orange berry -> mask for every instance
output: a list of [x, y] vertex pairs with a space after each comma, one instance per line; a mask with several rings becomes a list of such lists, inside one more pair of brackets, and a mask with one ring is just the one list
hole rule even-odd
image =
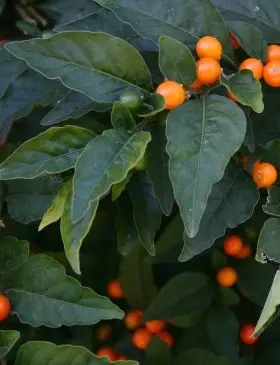
[[220, 269], [217, 274], [216, 279], [219, 284], [224, 287], [229, 287], [233, 286], [237, 282], [238, 276], [236, 271], [231, 267], [225, 267], [221, 269]]
[[188, 89], [191, 90], [198, 90], [202, 88], [203, 86], [203, 85], [197, 78], [192, 84], [188, 86]]
[[97, 330], [97, 337], [100, 342], [103, 342], [107, 340], [111, 337], [112, 330], [110, 325], [108, 324], [101, 324]]
[[222, 70], [219, 63], [215, 60], [210, 58], [203, 58], [197, 61], [197, 78], [201, 83], [206, 85], [215, 83], [219, 78], [221, 74]]
[[127, 357], [128, 356], [122, 355], [117, 357], [117, 361], [127, 361], [130, 359]]
[[124, 320], [126, 326], [128, 330], [134, 330], [140, 327], [143, 316], [143, 312], [139, 310], [132, 310], [125, 315]]
[[11, 305], [9, 300], [5, 295], [1, 294], [0, 295], [0, 321], [1, 321], [7, 318], [9, 315], [11, 311]]
[[259, 80], [262, 78], [264, 70], [264, 67], [261, 61], [255, 58], [248, 58], [241, 63], [239, 67], [239, 71], [246, 69], [251, 70], [253, 74], [254, 77]]
[[162, 332], [159, 332], [155, 335], [158, 337], [163, 341], [170, 347], [172, 347], [174, 343], [174, 341], [173, 337], [169, 332], [165, 331], [160, 331]]
[[102, 347], [96, 352], [96, 356], [101, 357], [107, 357], [112, 361], [116, 361], [117, 359], [117, 355], [113, 349], [114, 348], [108, 347]]
[[266, 63], [268, 63], [272, 61], [280, 61], [280, 46], [275, 44], [271, 45], [270, 44], [267, 48], [267, 52]]
[[110, 297], [116, 299], [120, 299], [124, 297], [123, 291], [120, 284], [120, 280], [116, 279], [112, 280], [108, 283], [107, 290]]
[[230, 33], [230, 39], [233, 49], [235, 49], [235, 50], [241, 47], [240, 46], [240, 45], [238, 41], [235, 36], [234, 37], [232, 33]]
[[259, 188], [269, 187], [270, 186], [276, 182], [277, 178], [277, 171], [273, 165], [269, 163], [259, 163], [259, 161], [258, 161], [254, 164], [253, 171], [253, 180]]
[[236, 256], [236, 258], [241, 259], [245, 259], [251, 256], [252, 254], [252, 249], [250, 245], [244, 245], [241, 250]]
[[165, 328], [166, 324], [166, 321], [162, 320], [153, 320], [145, 323], [146, 328], [152, 333], [157, 333], [161, 331]]
[[166, 81], [159, 85], [156, 91], [156, 92], [164, 97], [166, 105], [166, 109], [171, 110], [180, 105], [184, 103], [185, 99], [185, 91], [182, 85], [173, 81]]
[[132, 341], [135, 347], [139, 349], [143, 350], [147, 348], [151, 340], [152, 335], [150, 331], [148, 329], [144, 328], [139, 328], [141, 329], [136, 330], [133, 335], [132, 337]]
[[215, 60], [219, 60], [221, 58], [222, 52], [222, 46], [220, 42], [215, 38], [211, 36], [206, 36], [204, 37], [203, 37], [197, 42], [196, 47], [196, 52], [199, 58], [210, 58]]
[[235, 102], [240, 102], [238, 100], [234, 95], [229, 89], [227, 89], [228, 97]]
[[265, 67], [264, 66], [263, 77], [264, 79], [267, 84], [272, 87], [280, 87], [280, 61], [272, 61], [268, 63], [267, 63]]
[[256, 327], [251, 324], [246, 324], [242, 326], [240, 330], [240, 338], [242, 342], [246, 344], [251, 345], [255, 344], [258, 340], [259, 339], [255, 338], [252, 337]]
[[226, 237], [224, 241], [224, 250], [226, 254], [230, 256], [234, 256], [238, 255], [241, 251], [243, 247], [243, 240], [237, 235], [231, 235], [227, 237]]

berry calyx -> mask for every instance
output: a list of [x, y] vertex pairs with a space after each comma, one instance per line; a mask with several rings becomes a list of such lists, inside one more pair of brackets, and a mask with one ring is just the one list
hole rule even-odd
[[272, 185], [276, 182], [277, 178], [277, 171], [273, 165], [269, 163], [262, 162], [256, 161], [253, 168], [253, 180], [258, 187], [261, 188], [268, 187]]
[[166, 81], [161, 84], [157, 87], [156, 93], [162, 95], [165, 100], [165, 106], [167, 110], [171, 110], [180, 105], [184, 103], [185, 99], [185, 91], [182, 85], [173, 81]]
[[197, 42], [196, 47], [196, 52], [199, 58], [210, 58], [215, 60], [219, 60], [221, 58], [222, 54], [222, 46], [220, 42], [215, 38], [211, 36], [206, 36], [204, 37], [203, 37]]
[[217, 274], [216, 279], [219, 284], [224, 287], [230, 287], [236, 284], [238, 277], [237, 272], [231, 267], [225, 267], [221, 269], [220, 269]]

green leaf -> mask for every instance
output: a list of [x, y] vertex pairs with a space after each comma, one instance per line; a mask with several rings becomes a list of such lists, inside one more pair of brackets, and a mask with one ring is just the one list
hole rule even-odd
[[250, 111], [252, 111], [248, 108], [245, 108], [244, 113], [245, 111], [247, 121], [247, 125], [245, 137], [243, 143], [249, 150], [252, 153], [256, 152], [255, 151], [255, 138], [252, 127], [252, 121], [250, 115]]
[[266, 301], [263, 309], [255, 329], [254, 335], [257, 337], [269, 326], [269, 324], [278, 317], [279, 313], [280, 297], [279, 299], [280, 285], [280, 273], [279, 269], [276, 273], [272, 284]]
[[131, 88], [140, 90], [146, 95], [151, 89], [151, 76], [148, 68], [141, 56], [134, 48], [124, 41], [111, 35], [104, 33], [78, 32], [63, 32], [54, 35], [47, 39], [35, 39], [18, 42], [11, 42], [6, 45], [7, 49], [18, 58], [23, 59], [33, 68], [51, 79], [60, 79], [68, 88], [85, 93], [89, 97], [94, 100], [101, 103], [112, 103], [118, 99], [122, 91], [127, 88]]
[[120, 273], [120, 279], [122, 288], [124, 292], [125, 297], [128, 303], [132, 308], [145, 310], [148, 306], [151, 301], [155, 296], [157, 292], [157, 289], [154, 282], [151, 257], [147, 257], [146, 253], [142, 246], [138, 244], [134, 246], [128, 255], [124, 257], [121, 264]]
[[143, 156], [147, 145], [151, 138], [150, 133], [146, 132], [137, 132], [132, 135], [122, 130], [106, 130], [103, 134], [97, 137], [87, 145], [77, 162], [73, 182], [73, 193], [72, 216], [73, 222], [77, 222], [87, 211], [91, 202], [97, 200], [110, 190], [112, 185], [121, 182], [127, 175], [128, 171], [132, 169]]
[[265, 205], [263, 205], [263, 209], [265, 213], [275, 216], [280, 217], [280, 188], [276, 186], [272, 186], [267, 189], [268, 191], [267, 201]]
[[92, 201], [85, 215], [79, 220], [75, 223], [72, 222], [71, 215], [72, 190], [67, 193], [65, 200], [63, 212], [61, 218], [60, 230], [66, 256], [72, 268], [77, 274], [81, 274], [80, 267], [79, 253], [83, 241], [90, 229], [96, 213], [98, 207], [99, 201]]
[[151, 182], [144, 174], [139, 173], [133, 175], [127, 187], [129, 193], [134, 207], [134, 220], [139, 237], [140, 242], [150, 255], [155, 256], [154, 240], [156, 232], [160, 225], [162, 215], [158, 200], [155, 195], [153, 187]]
[[[246, 294], [249, 299], [254, 303], [261, 307], [263, 307], [269, 291], [270, 286], [273, 280], [276, 270], [271, 264], [267, 263], [266, 265], [259, 263], [252, 258], [244, 260], [236, 260], [234, 267], [238, 274], [239, 279], [238, 280], [237, 285], [241, 292], [242, 293]], [[256, 280], [256, 278], [261, 278], [261, 280]]]
[[0, 275], [14, 270], [21, 266], [27, 259], [29, 255], [29, 245], [28, 241], [20, 241], [14, 237], [8, 237], [0, 240]]
[[116, 201], [120, 196], [125, 189], [133, 174], [133, 170], [132, 170], [130, 171], [129, 171], [125, 179], [123, 180], [119, 183], [113, 185], [112, 188], [112, 201]]
[[[0, 81], [1, 79], [0, 88], [0, 97], [1, 99], [9, 87], [19, 75], [23, 73], [27, 68], [27, 65], [21, 60], [19, 60], [12, 55], [4, 48], [0, 48]], [[0, 7], [1, 9], [1, 5], [0, 3]]]
[[116, 220], [116, 225], [118, 244], [118, 248], [119, 252], [123, 255], [127, 255], [138, 240], [138, 234], [133, 218], [133, 205], [129, 195], [127, 194], [122, 194], [120, 198], [119, 198], [117, 202], [118, 210], [118, 216]]
[[246, 119], [242, 110], [230, 100], [224, 97], [216, 95], [210, 95], [210, 96], [195, 100], [191, 100], [169, 113], [167, 121], [167, 151], [170, 156], [170, 164], [169, 171], [175, 194], [188, 236], [193, 238], [197, 233], [199, 228], [199, 224], [206, 206], [207, 200], [212, 188], [213, 184], [219, 181], [222, 177], [226, 166], [230, 158], [240, 147], [244, 139], [246, 128]]
[[222, 77], [220, 82], [229, 89], [242, 105], [249, 106], [257, 113], [262, 113], [264, 109], [264, 106], [262, 98], [262, 89], [260, 81], [254, 78], [253, 73], [249, 70], [243, 70], [235, 74], [231, 77], [228, 80]]
[[220, 307], [214, 307], [210, 309], [207, 315], [207, 327], [209, 335], [215, 350], [217, 354], [225, 357], [230, 360], [230, 363], [235, 364], [239, 358], [239, 324], [237, 319], [234, 313], [230, 310], [226, 308]]
[[223, 17], [228, 20], [241, 20], [247, 23], [251, 24], [255, 26], [263, 33], [265, 38], [268, 43], [278, 43], [280, 34], [280, 24], [279, 17], [274, 15], [280, 11], [280, 8], [278, 0], [272, 0], [268, 2], [255, 0], [244, 3], [239, 0], [213, 0], [213, 4], [218, 7]]
[[264, 62], [266, 59], [267, 44], [265, 40], [261, 31], [256, 27], [252, 25], [242, 21], [228, 21], [227, 24], [234, 36], [238, 41], [241, 46], [250, 57], [256, 58], [261, 60]]
[[210, 35], [215, 35], [222, 43], [224, 47], [224, 52], [230, 57], [232, 57], [232, 50], [229, 43], [228, 30], [220, 14], [209, 0], [205, 0], [198, 3], [196, 0], [170, 0], [163, 2], [153, 2], [153, 4], [148, 0], [143, 0], [140, 2], [136, 0], [98, 0], [97, 2], [102, 6], [106, 7], [114, 11], [118, 18], [124, 22], [130, 24], [142, 37], [151, 39], [155, 42], [159, 41], [160, 36], [165, 35], [181, 41], [187, 46], [194, 49], [198, 38], [205, 34]]
[[165, 99], [159, 94], [154, 93], [156, 94], [152, 94], [147, 98], [145, 100], [145, 105], [141, 108], [137, 114], [139, 117], [148, 118], [152, 117], [161, 112], [165, 109]]
[[170, 215], [174, 201], [174, 194], [173, 189], [169, 175], [168, 170], [169, 157], [166, 152], [166, 139], [164, 126], [157, 120], [150, 125], [149, 130], [152, 137], [151, 141], [148, 145], [147, 150], [148, 161], [147, 170], [147, 174], [149, 178], [152, 182], [154, 187], [155, 194], [158, 198], [162, 210], [165, 215]]
[[266, 220], [260, 234], [258, 242], [256, 256], [256, 260], [262, 263], [266, 263], [267, 259], [271, 261], [276, 261], [274, 262], [280, 263], [280, 249], [279, 245], [280, 229], [280, 218], [271, 218]]
[[248, 175], [238, 166], [231, 161], [226, 168], [224, 176], [219, 182], [214, 185], [211, 193], [208, 199], [206, 208], [201, 221], [199, 231], [197, 235], [191, 239], [185, 234], [184, 237], [185, 244], [179, 259], [181, 261], [185, 261], [190, 259], [212, 246], [217, 238], [222, 237], [228, 227], [233, 228], [246, 221], [252, 214], [260, 196], [256, 185]]
[[125, 130], [128, 131], [134, 130], [136, 128], [136, 124], [129, 109], [124, 105], [120, 102], [116, 101], [113, 106], [111, 116], [111, 122], [114, 128], [116, 129], [120, 128]]
[[149, 365], [171, 365], [173, 362], [170, 349], [167, 344], [160, 339], [155, 336], [153, 336], [146, 351], [146, 355], [147, 359]]
[[184, 225], [180, 213], [171, 220], [159, 237], [156, 242], [156, 254], [153, 258], [153, 263], [177, 262], [181, 249], [183, 243]]
[[56, 26], [72, 23], [78, 20], [81, 20], [88, 16], [97, 12], [100, 10], [100, 6], [91, 0], [80, 0], [78, 5], [75, 0], [49, 0], [41, 5], [41, 6], [46, 12], [50, 11], [55, 13], [59, 13], [58, 19], [56, 22]]
[[61, 218], [64, 208], [66, 197], [68, 193], [72, 188], [72, 179], [70, 179], [61, 188], [53, 201], [52, 205], [50, 207], [46, 212], [43, 217], [39, 227], [37, 231], [40, 231], [47, 226], [57, 221]]
[[[87, 349], [80, 346], [65, 345], [61, 346], [57, 346], [51, 343], [47, 342], [38, 342], [28, 342], [21, 347], [18, 352], [16, 360], [15, 365], [31, 365], [35, 360], [37, 365], [60, 365], [70, 363], [74, 361], [76, 365], [108, 365], [112, 364], [110, 360], [106, 357], [101, 358], [96, 356]], [[121, 365], [121, 364], [128, 365], [137, 365], [138, 363], [132, 360], [123, 362], [122, 361], [115, 363]]]
[[19, 339], [20, 337], [20, 333], [17, 331], [2, 331], [1, 329], [0, 334], [0, 358], [2, 358], [6, 356], [10, 351], [15, 344]]
[[240, 303], [240, 298], [238, 294], [234, 289], [230, 288], [223, 287], [219, 287], [217, 291], [217, 299], [220, 304], [225, 306], [234, 307], [239, 305]]
[[65, 87], [59, 82], [47, 79], [38, 73], [32, 70], [27, 70], [19, 75], [11, 84], [4, 96], [0, 100], [0, 131], [4, 131], [8, 132], [12, 124], [12, 121], [25, 117], [30, 113], [35, 103], [43, 106], [51, 105], [57, 102], [65, 92]]
[[184, 364], [193, 365], [229, 365], [229, 363], [227, 359], [222, 357], [217, 356], [210, 352], [210, 351], [203, 349], [191, 349], [181, 353], [177, 358], [175, 362], [175, 365], [180, 365]]
[[10, 216], [17, 221], [23, 224], [27, 224], [33, 221], [40, 220], [51, 205], [57, 193], [62, 185], [62, 180], [55, 176], [44, 176], [39, 178], [31, 180], [27, 183], [22, 179], [8, 181], [8, 193], [6, 197], [6, 201], [8, 206], [8, 211]]
[[170, 80], [177, 82], [181, 84], [185, 87], [187, 87], [195, 81], [196, 77], [196, 63], [194, 58], [188, 48], [184, 44], [169, 37], [165, 36], [161, 36], [159, 42], [159, 62], [160, 68], [165, 77]]
[[48, 174], [55, 174], [65, 171], [74, 167], [85, 146], [95, 137], [94, 133], [86, 129], [75, 126], [66, 126], [62, 127], [56, 127], [50, 128], [46, 131], [22, 144], [11, 156], [0, 165], [0, 179], [7, 180], [22, 178], [23, 179], [32, 179], [36, 177]]
[[61, 122], [70, 118], [72, 119], [76, 119], [84, 115], [93, 110], [100, 112], [104, 112], [108, 110], [111, 104], [99, 103], [94, 101], [82, 93], [71, 90], [66, 89], [64, 94], [61, 99], [58, 100], [54, 108], [48, 113], [44, 117], [41, 121], [41, 124], [45, 126], [53, 125]]
[[150, 304], [144, 315], [144, 319], [145, 321], [157, 319], [162, 319], [166, 320], [190, 314], [199, 311], [204, 311], [211, 305], [214, 294], [214, 288], [209, 278], [203, 273], [184, 272], [170, 279], [164, 287], [160, 290], [158, 294]]
[[272, 141], [269, 142], [265, 144], [262, 150], [258, 149], [260, 150], [256, 153], [259, 153], [261, 161], [264, 161], [273, 164], [276, 168], [278, 170], [280, 169], [280, 165], [278, 156], [280, 152], [280, 139], [276, 139], [276, 136], [274, 135], [275, 136]]
[[12, 313], [16, 313], [22, 323], [26, 323], [35, 327], [43, 325], [49, 327], [56, 328], [62, 325], [70, 326], [75, 325], [92, 325], [102, 320], [115, 318], [120, 319], [123, 317], [123, 313], [118, 307], [111, 303], [109, 299], [98, 295], [88, 288], [82, 287], [78, 281], [73, 278], [66, 276], [64, 267], [46, 255], [37, 255], [29, 258], [21, 267], [16, 275], [13, 279], [7, 292], [8, 297], [11, 302], [13, 308]]

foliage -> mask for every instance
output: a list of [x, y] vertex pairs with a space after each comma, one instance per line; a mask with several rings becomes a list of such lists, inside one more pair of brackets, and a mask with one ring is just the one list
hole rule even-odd
[[[267, 45], [280, 43], [280, 6], [278, 1], [197, 0], [82, 0], [0, 1], [0, 293], [11, 302], [11, 315], [0, 323], [0, 363], [21, 365], [110, 364], [109, 359], [95, 355], [102, 345], [113, 347], [116, 354], [126, 355], [125, 364], [175, 365], [251, 365], [278, 364], [280, 333], [279, 325], [280, 201], [279, 179], [260, 190], [251, 176], [257, 161], [273, 164], [279, 173], [280, 132], [279, 109], [280, 87], [273, 88], [254, 77], [252, 70], [239, 70], [240, 63], [251, 57], [266, 63]], [[221, 74], [215, 83], [194, 88], [193, 84], [198, 81], [196, 43], [203, 36], [214, 36], [222, 45]], [[142, 327], [147, 321], [161, 320], [175, 344], [172, 349], [155, 333], [144, 352], [139, 350], [121, 320], [130, 309], [143, 311]], [[185, 101], [168, 111], [166, 94], [156, 91], [165, 78], [184, 87]], [[249, 248], [248, 256], [228, 256], [222, 249], [223, 236], [237, 233]], [[216, 280], [217, 273], [224, 267], [232, 267], [238, 276], [236, 287], [222, 287]], [[245, 323], [253, 323], [259, 341], [252, 347], [240, 343], [239, 330]], [[119, 293], [106, 288], [112, 279], [120, 279]], [[100, 332], [105, 323], [109, 337], [101, 340]]]

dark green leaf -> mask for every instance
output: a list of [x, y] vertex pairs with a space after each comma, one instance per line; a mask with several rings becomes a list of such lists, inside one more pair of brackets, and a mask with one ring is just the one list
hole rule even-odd
[[207, 319], [207, 327], [210, 338], [215, 349], [217, 354], [225, 357], [230, 360], [230, 364], [236, 364], [239, 357], [239, 325], [238, 321], [236, 317], [232, 311], [226, 308], [220, 307], [214, 307], [208, 312]]
[[249, 70], [243, 70], [235, 74], [231, 77], [229, 79], [221, 78], [221, 83], [229, 89], [242, 105], [249, 106], [257, 113], [262, 113], [264, 109], [264, 106], [262, 98], [262, 90], [260, 81], [254, 78], [253, 73]]
[[262, 161], [267, 162], [273, 164], [276, 168], [278, 171], [280, 168], [280, 164], [278, 156], [279, 156], [280, 150], [280, 139], [277, 139], [273, 138], [275, 139], [267, 143], [261, 151], [259, 149], [260, 156]]
[[143, 107], [141, 108], [137, 114], [140, 117], [146, 118], [151, 117], [159, 113], [165, 109], [165, 100], [161, 95], [154, 93], [156, 94], [152, 94], [147, 98], [145, 99], [145, 103]]
[[275, 216], [280, 217], [280, 188], [276, 186], [272, 186], [268, 188], [268, 194], [267, 201], [265, 205], [263, 205], [263, 209], [265, 213]]
[[134, 212], [133, 209], [133, 205], [129, 195], [127, 194], [122, 194], [120, 198], [117, 200], [118, 212], [118, 216], [116, 220], [116, 225], [118, 244], [118, 248], [119, 252], [123, 255], [127, 255], [131, 250], [134, 245], [138, 240], [138, 233], [134, 221], [133, 216]]
[[38, 232], [47, 226], [57, 221], [61, 218], [64, 208], [66, 197], [68, 193], [72, 188], [72, 179], [70, 179], [63, 185], [54, 199], [51, 206], [50, 207], [46, 212], [43, 217], [39, 227]]
[[16, 269], [24, 263], [27, 259], [29, 255], [29, 245], [28, 241], [20, 241], [14, 237], [8, 237], [0, 240], [0, 274], [12, 271]]
[[[0, 88], [0, 98], [2, 98], [4, 94], [12, 83], [13, 83], [15, 79], [27, 69], [27, 66], [24, 61], [20, 60], [19, 60], [9, 53], [5, 48], [1, 47], [0, 48], [0, 81], [1, 79]], [[1, 2], [0, 4], [0, 14], [1, 12]]]
[[159, 119], [150, 125], [149, 130], [152, 137], [151, 141], [148, 145], [147, 149], [148, 163], [147, 170], [147, 174], [149, 178], [152, 182], [154, 187], [155, 194], [158, 198], [163, 212], [166, 215], [170, 215], [174, 201], [174, 197], [173, 188], [170, 179], [168, 171], [168, 167], [169, 157], [166, 152], [166, 143], [165, 129]]
[[154, 256], [155, 252], [154, 245], [154, 239], [156, 232], [160, 225], [162, 213], [159, 205], [158, 200], [155, 196], [153, 186], [150, 180], [142, 174], [138, 173], [133, 176], [130, 181], [127, 187], [133, 203], [134, 209], [134, 220], [139, 236], [140, 242], [150, 255]]
[[278, 317], [279, 313], [280, 297], [279, 298], [280, 288], [280, 273], [279, 269], [276, 273], [273, 281], [266, 301], [260, 317], [256, 326], [255, 331], [255, 336], [259, 336], [272, 321]]
[[247, 120], [247, 125], [245, 137], [243, 143], [249, 150], [252, 154], [255, 150], [255, 139], [252, 127], [252, 121], [250, 115], [250, 110], [248, 107], [246, 111], [245, 109], [245, 112]]
[[275, 262], [280, 263], [280, 248], [279, 244], [280, 232], [280, 218], [271, 218], [266, 220], [262, 229], [259, 237], [256, 255], [256, 260], [262, 263], [266, 263], [267, 259]]
[[159, 41], [159, 60], [160, 68], [162, 72], [168, 80], [171, 80], [179, 83], [186, 87], [190, 85], [195, 81], [196, 77], [196, 63], [194, 58], [188, 48], [184, 44], [171, 38], [166, 36], [162, 36]]
[[80, 283], [73, 278], [66, 276], [64, 267], [46, 255], [37, 255], [29, 258], [20, 269], [7, 290], [7, 294], [12, 304], [12, 312], [17, 314], [21, 322], [30, 324], [35, 327], [42, 325], [55, 328], [64, 325], [68, 326], [77, 325], [91, 325], [105, 319], [111, 319], [115, 318], [120, 319], [123, 317], [123, 313], [118, 307], [111, 303], [109, 299], [98, 295], [88, 288], [80, 286]]
[[91, 202], [97, 200], [106, 193], [108, 192], [112, 185], [121, 182], [142, 157], [151, 138], [150, 133], [146, 132], [137, 132], [133, 135], [119, 129], [120, 130], [107, 130], [102, 134], [89, 143], [81, 155], [77, 162], [73, 182], [73, 193], [72, 216], [73, 223], [78, 221], [87, 211]]
[[266, 57], [267, 45], [266, 41], [264, 39], [262, 32], [256, 27], [250, 24], [240, 21], [228, 21], [227, 23], [230, 29], [234, 36], [238, 41], [241, 46], [246, 52], [249, 56], [265, 61]]
[[240, 304], [240, 298], [238, 294], [234, 289], [230, 288], [223, 287], [219, 287], [217, 293], [218, 302], [222, 305], [232, 307], [236, 306]]
[[62, 127], [54, 127], [49, 129], [38, 136], [29, 140], [22, 145], [6, 160], [0, 166], [0, 179], [5, 180], [16, 179], [20, 178], [25, 179], [32, 179], [36, 177], [48, 174], [55, 174], [73, 168], [77, 161], [85, 146], [95, 137], [94, 133], [86, 129], [75, 126], [66, 126]]
[[274, 15], [279, 13], [280, 9], [280, 5], [278, 0], [272, 0], [268, 1], [262, 0], [252, 0], [244, 2], [240, 2], [240, 0], [213, 0], [213, 4], [217, 6], [225, 19], [243, 21], [253, 25], [259, 29], [263, 33], [265, 38], [267, 42], [272, 43], [278, 43], [280, 34], [280, 21], [279, 17]]
[[71, 215], [72, 191], [69, 191], [65, 199], [64, 207], [63, 212], [61, 218], [60, 230], [66, 256], [72, 268], [77, 274], [81, 274], [80, 267], [79, 253], [83, 241], [90, 229], [96, 213], [98, 207], [99, 201], [97, 200], [91, 202], [89, 208], [84, 216], [79, 220], [75, 223], [72, 222]]
[[[106, 357], [101, 358], [96, 356], [87, 349], [80, 346], [65, 345], [61, 346], [57, 346], [51, 343], [47, 342], [38, 342], [29, 342], [23, 345], [18, 352], [16, 360], [15, 365], [32, 365], [35, 360], [37, 365], [60, 365], [70, 363], [74, 361], [76, 365], [108, 365], [112, 364], [110, 360]], [[117, 364], [132, 365], [137, 365], [138, 363], [134, 361], [126, 361], [124, 362], [120, 362]], [[216, 365], [222, 365], [221, 363]]]
[[99, 4], [114, 11], [117, 16], [124, 22], [130, 24], [142, 37], [151, 39], [155, 42], [159, 41], [160, 36], [165, 35], [178, 40], [193, 49], [198, 38], [203, 35], [215, 35], [222, 43], [224, 47], [224, 51], [228, 56], [232, 57], [232, 50], [229, 43], [228, 30], [221, 16], [217, 10], [209, 0], [205, 0], [198, 3], [196, 0], [168, 0], [164, 2], [154, 2], [152, 3], [148, 0], [143, 0], [140, 2], [136, 0], [97, 0]]
[[151, 88], [151, 76], [147, 66], [138, 52], [126, 42], [120, 39], [105, 33], [77, 32], [61, 32], [47, 39], [35, 39], [18, 42], [11, 42], [7, 44], [6, 48], [17, 57], [26, 60], [29, 65], [46, 76], [51, 79], [55, 79], [59, 78], [65, 85], [71, 89], [82, 92], [95, 101], [102, 103], [112, 103], [117, 100], [124, 89], [129, 88], [140, 90], [147, 95]]
[[6, 356], [18, 340], [20, 337], [20, 333], [17, 331], [2, 331], [1, 329], [0, 334], [0, 358], [2, 358]]
[[166, 227], [156, 242], [156, 254], [153, 260], [154, 263], [171, 262], [177, 262], [180, 253], [182, 249], [183, 242], [184, 226], [181, 216], [179, 214], [174, 217]]
[[259, 192], [256, 185], [248, 175], [242, 169], [232, 162], [228, 164], [223, 177], [219, 182], [214, 185], [211, 193], [207, 202], [207, 206], [201, 221], [199, 232], [195, 237], [191, 239], [185, 234], [184, 236], [185, 244], [180, 257], [180, 261], [186, 261], [205, 250], [211, 247], [217, 238], [222, 237], [228, 227], [233, 228], [246, 221], [252, 214], [259, 199]]
[[230, 158], [240, 147], [244, 139], [246, 128], [246, 119], [242, 110], [230, 100], [224, 97], [216, 95], [211, 95], [202, 99], [191, 100], [169, 113], [167, 121], [167, 151], [170, 156], [170, 174], [176, 199], [179, 206], [186, 230], [189, 237], [194, 237], [197, 233], [199, 228], [199, 224], [206, 206], [207, 200], [212, 188], [213, 184], [219, 181], [222, 177], [226, 166]]
[[45, 2], [41, 6], [46, 12], [59, 13], [58, 19], [56, 22], [56, 26], [72, 23], [79, 20], [82, 20], [88, 16], [97, 12], [101, 9], [94, 1], [90, 0], [79, 0], [79, 4], [74, 0], [49, 0]]
[[71, 90], [66, 89], [65, 93], [61, 99], [57, 103], [55, 107], [48, 113], [44, 117], [41, 121], [41, 125], [47, 126], [59, 123], [70, 118], [76, 119], [88, 113], [89, 111], [94, 110], [100, 112], [104, 112], [110, 108], [110, 104], [98, 103], [94, 101], [82, 93]]
[[167, 344], [160, 339], [155, 336], [153, 336], [148, 347], [146, 351], [146, 355], [147, 359], [149, 365], [169, 365], [173, 364], [173, 362], [170, 349]]
[[[276, 269], [269, 263], [265, 265], [257, 262], [252, 258], [245, 260], [236, 260], [234, 267], [237, 271], [239, 279], [238, 280], [237, 285], [241, 292], [245, 294], [251, 301], [262, 307], [263, 307], [276, 271]], [[256, 278], [261, 278], [261, 280], [257, 280]]]
[[129, 109], [124, 105], [117, 101], [116, 101], [113, 106], [111, 116], [111, 122], [114, 128], [118, 129], [119, 128], [129, 131], [134, 130], [136, 126], [136, 124]]
[[154, 282], [153, 275], [151, 258], [147, 256], [145, 251], [142, 246], [138, 244], [139, 245], [135, 245], [129, 254], [123, 258], [120, 273], [120, 277], [121, 285], [123, 289], [125, 297], [128, 303], [132, 308], [145, 310], [148, 306], [151, 301], [155, 296], [157, 292]]
[[133, 170], [129, 171], [125, 179], [123, 180], [119, 183], [113, 185], [112, 188], [112, 201], [116, 201], [125, 189], [133, 174]]
[[181, 365], [185, 364], [192, 365], [229, 365], [229, 363], [227, 359], [222, 357], [217, 356], [207, 350], [203, 349], [191, 349], [179, 354], [175, 362], [175, 365]]
[[213, 299], [214, 289], [210, 279], [205, 274], [201, 273], [184, 272], [170, 279], [166, 285], [160, 290], [158, 294], [150, 304], [144, 315], [144, 320], [162, 319], [166, 320], [190, 314], [199, 311], [204, 311], [210, 306]]
[[6, 4], [6, 0], [0, 0], [0, 13], [1, 15]]
[[33, 221], [40, 220], [51, 205], [57, 193], [62, 185], [62, 180], [55, 176], [44, 176], [39, 178], [31, 180], [27, 183], [22, 179], [8, 181], [8, 193], [6, 197], [6, 201], [8, 206], [8, 211], [10, 216], [17, 221], [23, 224], [27, 224]]

